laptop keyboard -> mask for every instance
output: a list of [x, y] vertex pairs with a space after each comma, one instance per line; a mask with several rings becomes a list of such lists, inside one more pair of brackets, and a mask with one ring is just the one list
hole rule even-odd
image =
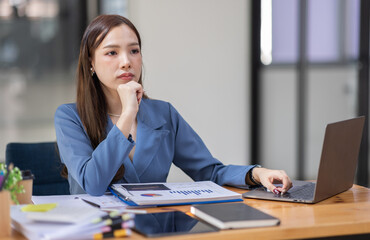
[[315, 188], [315, 184], [313, 183], [309, 183], [301, 186], [294, 187], [281, 197], [284, 197], [292, 199], [301, 199], [308, 200], [313, 199], [314, 195]]

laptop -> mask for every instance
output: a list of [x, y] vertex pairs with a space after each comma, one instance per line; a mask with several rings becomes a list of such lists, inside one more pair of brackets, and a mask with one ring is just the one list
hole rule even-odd
[[323, 145], [321, 158], [316, 182], [297, 181], [292, 181], [293, 187], [286, 193], [282, 195], [269, 192], [265, 187], [257, 188], [241, 195], [246, 198], [255, 198], [259, 199], [283, 201], [307, 203], [316, 203], [323, 200], [345, 191], [352, 187], [356, 171], [357, 164], [365, 117], [361, 116], [356, 118], [328, 124], [326, 128]]

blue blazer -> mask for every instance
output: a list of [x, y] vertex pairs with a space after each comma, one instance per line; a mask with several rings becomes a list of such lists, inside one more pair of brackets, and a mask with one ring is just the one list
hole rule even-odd
[[[62, 162], [66, 165], [69, 175], [70, 190], [71, 194], [86, 193], [93, 195], [103, 195], [120, 166], [124, 164], [125, 170], [124, 177], [119, 182], [133, 183], [156, 182], [166, 182], [167, 177], [172, 163], [181, 169], [195, 181], [208, 180], [213, 181], [220, 185], [245, 185], [245, 176], [252, 166], [224, 165], [213, 157], [201, 139], [170, 103], [158, 100], [142, 99], [137, 116], [138, 121], [136, 142], [130, 142], [107, 116], [107, 137], [93, 150], [76, 108], [76, 104], [65, 104], [60, 106], [55, 113], [55, 125], [57, 141]], [[136, 143], [135, 153], [132, 161], [127, 157]]]

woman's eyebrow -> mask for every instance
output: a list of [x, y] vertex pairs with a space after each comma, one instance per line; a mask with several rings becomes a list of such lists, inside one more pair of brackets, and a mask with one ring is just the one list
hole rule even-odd
[[107, 45], [106, 45], [102, 48], [118, 48], [121, 46], [113, 44], [109, 44]]
[[127, 46], [135, 46], [140, 44], [138, 42], [134, 42], [132, 43], [131, 43]]
[[[103, 47], [104, 49], [107, 48], [120, 48], [120, 45], [116, 44], [110, 44], [106, 45]], [[133, 43], [128, 44], [128, 46], [135, 46], [140, 44], [136, 42], [131, 42]]]

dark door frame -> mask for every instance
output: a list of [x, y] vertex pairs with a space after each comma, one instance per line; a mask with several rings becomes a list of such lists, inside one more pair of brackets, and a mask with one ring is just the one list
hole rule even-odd
[[366, 0], [361, 0], [360, 5], [360, 32], [359, 43], [358, 76], [358, 115], [361, 116], [361, 115], [366, 117], [362, 140], [360, 149], [357, 172], [357, 184], [368, 187], [369, 185], [369, 148], [369, 89], [369, 63], [370, 41], [369, 37], [370, 33], [369, 31], [370, 13], [370, 1]]

